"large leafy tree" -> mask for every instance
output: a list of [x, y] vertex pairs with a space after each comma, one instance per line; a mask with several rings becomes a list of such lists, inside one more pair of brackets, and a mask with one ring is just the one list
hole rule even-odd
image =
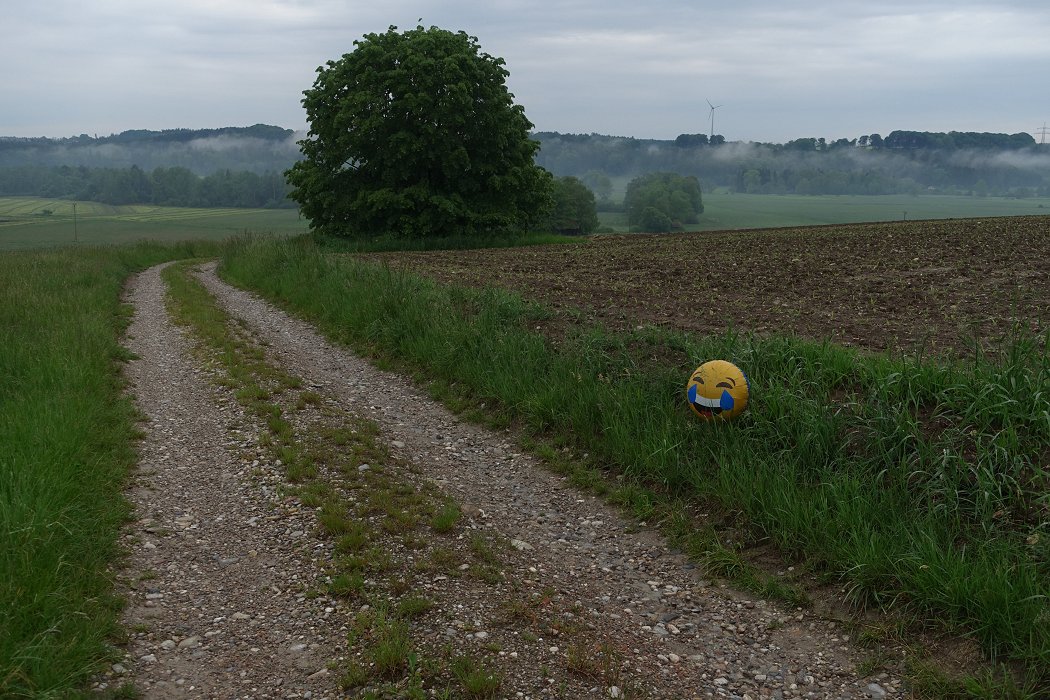
[[628, 184], [624, 202], [630, 224], [652, 231], [664, 231], [690, 223], [696, 223], [700, 214], [704, 211], [700, 184], [696, 176], [686, 176], [666, 173], [651, 173], [634, 179]]
[[566, 176], [554, 180], [553, 205], [550, 216], [550, 227], [554, 232], [573, 234], [590, 234], [599, 226], [594, 193], [576, 177]]
[[292, 193], [313, 228], [343, 235], [390, 234], [414, 238], [518, 232], [546, 216], [550, 204], [551, 176], [533, 162], [539, 144], [529, 138], [532, 125], [505, 85], [505, 61], [482, 52], [475, 37], [434, 27], [399, 32], [392, 26], [385, 34], [366, 34], [349, 54], [318, 69], [318, 78], [302, 99], [310, 125], [309, 137], [300, 143], [305, 158], [287, 171]]

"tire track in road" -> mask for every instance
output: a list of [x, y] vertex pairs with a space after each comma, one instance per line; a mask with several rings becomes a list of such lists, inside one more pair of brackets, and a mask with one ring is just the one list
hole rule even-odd
[[280, 495], [283, 475], [257, 444], [258, 429], [233, 398], [215, 384], [216, 374], [193, 356], [193, 342], [168, 317], [160, 265], [132, 279], [126, 295], [136, 310], [125, 343], [138, 357], [125, 368], [134, 398], [146, 419], [138, 469], [129, 495], [137, 515], [124, 538], [129, 552], [125, 565], [127, 607], [123, 616], [129, 635], [125, 657], [99, 684], [112, 687], [131, 681], [145, 698], [334, 697], [337, 693], [327, 663], [339, 660], [346, 650], [346, 612], [323, 597], [307, 600], [301, 592], [310, 575], [318, 570], [324, 555], [307, 535], [314, 523], [314, 514]]

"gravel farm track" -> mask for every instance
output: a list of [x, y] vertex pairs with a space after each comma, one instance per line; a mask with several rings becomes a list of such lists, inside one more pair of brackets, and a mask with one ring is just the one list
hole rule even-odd
[[[373, 422], [391, 459], [380, 468], [422, 493], [432, 490], [460, 504], [464, 520], [442, 546], [466, 563], [440, 574], [423, 565], [435, 544], [410, 547], [384, 539], [393, 573], [368, 579], [364, 585], [422, 592], [434, 605], [411, 622], [413, 643], [422, 654], [471, 653], [503, 678], [497, 694], [452, 694], [447, 697], [552, 698], [906, 698], [904, 684], [893, 671], [859, 672], [871, 655], [842, 626], [808, 610], [788, 609], [712, 582], [658, 537], [594, 496], [577, 491], [517, 447], [514, 436], [461, 422], [406, 379], [377, 369], [323, 339], [309, 325], [218, 279], [210, 265], [197, 272], [241, 336], [319, 397], [322, 408], [305, 408], [294, 420], [321, 425], [339, 413]], [[100, 690], [131, 681], [145, 698], [352, 698], [338, 683], [349, 662], [368, 660], [347, 638], [362, 610], [362, 600], [329, 594], [322, 583], [334, 554], [332, 540], [317, 528], [315, 509], [298, 502], [280, 466], [258, 439], [265, 428], [238, 404], [198, 341], [169, 319], [159, 269], [154, 267], [132, 280], [127, 295], [136, 310], [127, 345], [139, 357], [127, 366], [131, 389], [146, 418], [141, 462], [130, 497], [139, 514], [126, 533], [126, 657], [97, 681]], [[620, 328], [649, 323], [695, 331], [789, 332], [872, 350], [902, 347], [968, 351], [975, 333], [992, 340], [1018, 319], [1041, 331], [1050, 321], [1050, 217], [656, 236], [596, 236], [578, 245], [367, 256], [458, 284], [506, 286], [561, 311], [549, 329], [584, 318]], [[468, 544], [479, 539], [512, 544], [499, 549], [496, 576], [476, 578]]]
[[729, 329], [760, 334], [787, 333], [876, 351], [921, 348], [927, 352], [972, 351], [975, 336], [993, 344], [1017, 319], [1039, 333], [1050, 326], [1050, 217], [1009, 218], [906, 222], [664, 235], [597, 235], [581, 245], [416, 253], [390, 253], [373, 256], [454, 284], [507, 287], [558, 310], [582, 310], [593, 319], [615, 328], [648, 323], [702, 333], [716, 333]]

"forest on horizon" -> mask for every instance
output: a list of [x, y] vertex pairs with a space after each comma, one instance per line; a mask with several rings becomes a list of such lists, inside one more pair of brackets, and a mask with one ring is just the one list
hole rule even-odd
[[[670, 172], [699, 178], [704, 191], [719, 189], [738, 193], [819, 195], [940, 194], [1023, 197], [1050, 196], [1050, 144], [1038, 144], [1031, 135], [964, 132], [943, 133], [895, 130], [885, 136], [869, 134], [850, 139], [799, 138], [786, 143], [732, 142], [717, 134], [682, 134], [671, 141], [595, 134], [532, 133], [541, 146], [536, 162], [556, 176], [577, 176], [593, 190], [600, 203], [610, 204], [628, 179], [651, 172]], [[34, 196], [99, 201], [113, 204], [144, 203], [190, 206], [292, 206], [283, 173], [301, 157], [297, 141], [307, 134], [275, 126], [259, 125], [210, 129], [131, 130], [103, 137], [85, 135], [65, 138], [0, 137], [0, 196]]]

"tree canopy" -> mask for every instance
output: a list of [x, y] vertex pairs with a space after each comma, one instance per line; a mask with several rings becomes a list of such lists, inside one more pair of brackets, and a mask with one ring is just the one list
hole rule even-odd
[[138, 204], [152, 204], [164, 206], [205, 207], [292, 208], [295, 204], [287, 199], [288, 187], [283, 176], [275, 171], [258, 174], [246, 171], [219, 170], [202, 178], [184, 167], [158, 168], [147, 172], [135, 165], [128, 168], [109, 168], [23, 166], [11, 168], [0, 168], [0, 196], [31, 196], [101, 202], [115, 205]]
[[554, 180], [553, 203], [550, 218], [550, 229], [556, 232], [570, 234], [588, 234], [594, 232], [599, 224], [594, 194], [578, 177], [566, 176]]
[[883, 147], [893, 149], [924, 149], [950, 151], [963, 149], [1008, 151], [1034, 147], [1036, 143], [1033, 137], [1026, 133], [1009, 134], [995, 133], [959, 132], [953, 131], [948, 133], [895, 130], [885, 138]]
[[697, 223], [699, 214], [704, 212], [700, 184], [696, 177], [663, 172], [647, 174], [636, 178], [628, 184], [624, 202], [630, 224], [648, 231], [666, 231], [686, 223]]
[[412, 238], [519, 232], [548, 214], [552, 176], [533, 162], [539, 145], [528, 136], [532, 125], [505, 85], [505, 61], [482, 52], [475, 37], [434, 27], [400, 31], [391, 26], [387, 32], [368, 34], [356, 42], [354, 51], [318, 69], [318, 77], [303, 99], [310, 126], [309, 137], [300, 143], [305, 158], [288, 171], [291, 193], [314, 228], [342, 235], [390, 234]]

